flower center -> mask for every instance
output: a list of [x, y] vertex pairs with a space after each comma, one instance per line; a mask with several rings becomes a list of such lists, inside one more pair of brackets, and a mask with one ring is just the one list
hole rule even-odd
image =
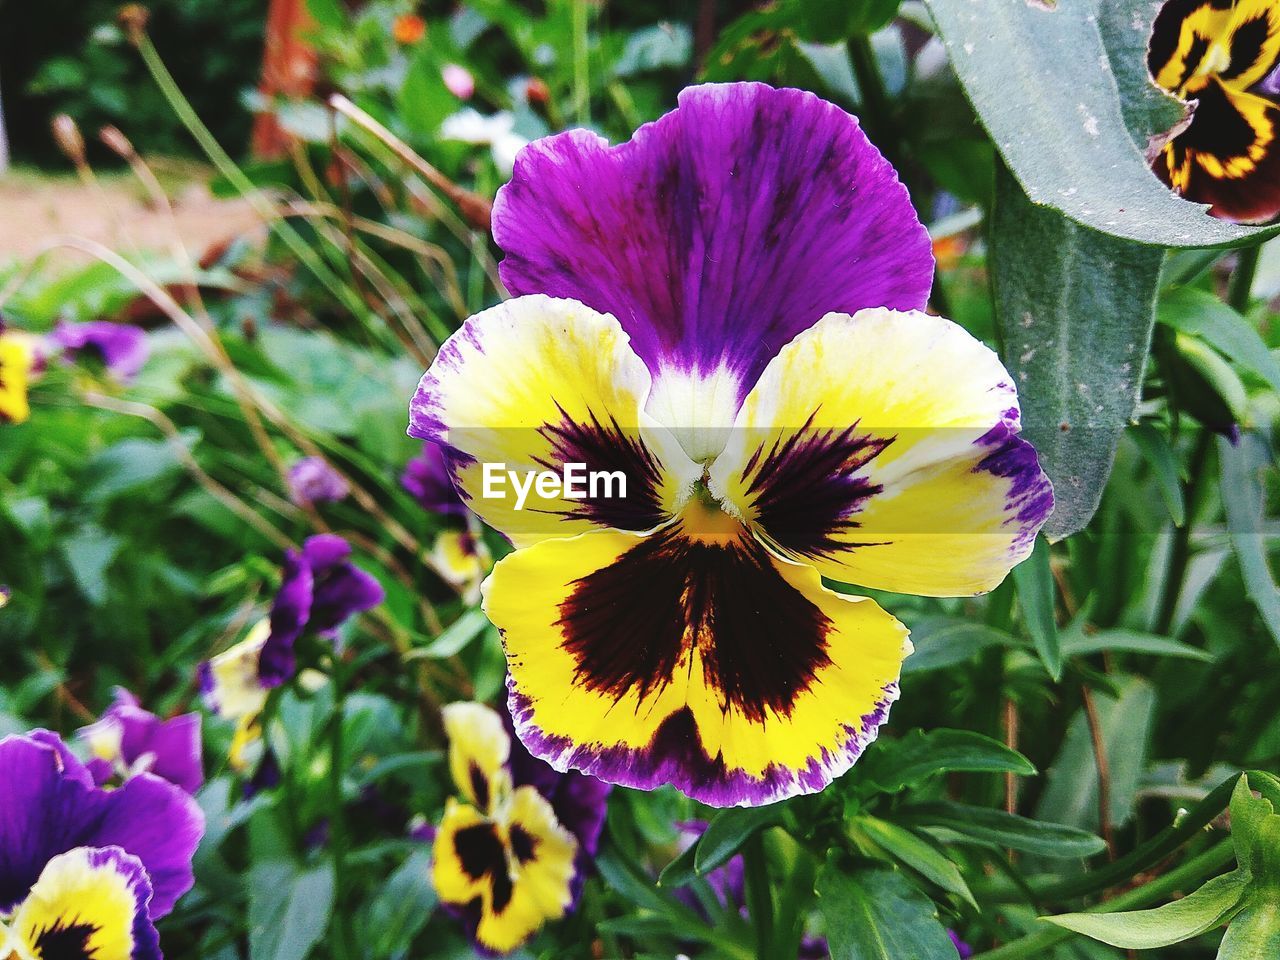
[[742, 521], [727, 508], [726, 504], [710, 490], [706, 473], [695, 483], [692, 494], [680, 514], [682, 533], [691, 539], [703, 542], [724, 542], [740, 539], [746, 532]]

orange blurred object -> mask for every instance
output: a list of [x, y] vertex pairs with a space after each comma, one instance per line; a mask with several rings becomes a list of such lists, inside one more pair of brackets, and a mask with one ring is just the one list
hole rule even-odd
[[415, 44], [421, 41], [426, 33], [427, 26], [422, 17], [412, 14], [405, 14], [396, 17], [393, 24], [393, 36], [396, 42], [403, 45]]
[[[315, 88], [317, 69], [317, 54], [306, 38], [315, 25], [307, 10], [306, 0], [270, 0], [266, 26], [262, 76], [258, 92], [268, 104], [278, 98], [301, 98], [309, 96]], [[252, 138], [252, 149], [255, 156], [262, 159], [277, 159], [287, 154], [290, 137], [280, 124], [276, 114], [269, 109], [256, 116]]]

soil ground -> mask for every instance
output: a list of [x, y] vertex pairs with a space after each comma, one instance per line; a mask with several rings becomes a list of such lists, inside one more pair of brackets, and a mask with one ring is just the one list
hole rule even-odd
[[[99, 178], [96, 184], [86, 184], [72, 176], [52, 176], [18, 168], [0, 176], [0, 265], [30, 260], [60, 235], [75, 235], [90, 238], [125, 253], [137, 250], [164, 252], [171, 246], [174, 227], [164, 210], [149, 203], [141, 186], [128, 175], [114, 174]], [[177, 233], [196, 259], [211, 246], [258, 227], [260, 222], [245, 200], [213, 198], [198, 172], [182, 171], [180, 176], [161, 176], [173, 207]], [[53, 252], [50, 265], [83, 263], [82, 255], [73, 251]]]

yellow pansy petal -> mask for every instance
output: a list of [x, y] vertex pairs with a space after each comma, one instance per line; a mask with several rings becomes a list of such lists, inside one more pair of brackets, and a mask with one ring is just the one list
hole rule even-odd
[[1243, 91], [1264, 79], [1280, 60], [1280, 5], [1273, 0], [1235, 0], [1223, 44], [1229, 49], [1229, 63], [1217, 75], [1226, 84]]
[[788, 557], [813, 564], [825, 577], [891, 591], [934, 596], [967, 595], [993, 589], [1025, 555], [1052, 508], [1052, 490], [1029, 444], [1020, 439], [1016, 389], [995, 354], [954, 323], [938, 317], [878, 309], [849, 315], [829, 314], [782, 349], [745, 400], [727, 447], [711, 467], [708, 486], [769, 545]]
[[451, 773], [458, 788], [467, 799], [486, 814], [510, 792], [510, 775], [506, 768], [510, 752], [510, 739], [497, 712], [481, 703], [459, 702], [443, 707], [444, 728], [449, 742], [449, 757]]
[[577, 841], [557, 823], [549, 803], [528, 785], [515, 791], [500, 819], [488, 819], [473, 807], [450, 798], [433, 846], [432, 882], [441, 901], [459, 910], [480, 945], [493, 953], [508, 953], [529, 939], [547, 921], [562, 916], [570, 903]]
[[28, 419], [30, 411], [28, 397], [29, 378], [34, 361], [34, 353], [26, 339], [13, 333], [0, 333], [0, 422], [21, 423]]
[[1226, 67], [1229, 63], [1230, 49], [1226, 42], [1232, 13], [1230, 0], [1170, 0], [1161, 9], [1154, 22], [1148, 50], [1148, 65], [1150, 73], [1157, 85], [1178, 96], [1182, 96], [1188, 84], [1197, 78]]
[[264, 619], [255, 624], [243, 640], [202, 664], [200, 670], [201, 693], [207, 707], [219, 716], [230, 719], [256, 717], [265, 706], [269, 692], [262, 683], [259, 671], [261, 652], [271, 632], [269, 619]]
[[[652, 528], [670, 516], [699, 472], [669, 433], [641, 411], [650, 389], [650, 376], [616, 319], [572, 301], [527, 295], [474, 315], [445, 343], [420, 384], [410, 407], [410, 435], [442, 445], [463, 498], [476, 513], [519, 545], [551, 536], [570, 536], [598, 526], [640, 530]], [[565, 488], [565, 466], [579, 464], [579, 471]]]
[[[141, 862], [117, 847], [100, 848], [78, 848], [51, 859], [9, 925], [10, 950], [14, 940], [34, 958], [55, 957], [70, 960], [159, 960], [160, 955], [156, 933], [147, 913], [152, 890]], [[15, 950], [18, 957], [25, 956], [20, 948]]]
[[909, 647], [905, 628], [871, 601], [826, 591], [814, 569], [777, 559], [730, 517], [717, 523], [683, 520], [646, 536], [610, 531], [539, 543], [502, 559], [485, 585], [485, 611], [503, 633], [510, 673], [512, 716], [527, 748], [560, 770], [575, 768], [608, 781], [647, 790], [670, 782], [695, 799], [719, 806], [760, 804], [820, 789], [850, 766], [876, 732], [896, 696], [900, 664]]

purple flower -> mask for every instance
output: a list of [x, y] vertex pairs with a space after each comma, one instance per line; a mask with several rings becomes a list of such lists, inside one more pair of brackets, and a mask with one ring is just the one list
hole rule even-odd
[[295, 644], [306, 629], [330, 638], [349, 617], [380, 604], [386, 595], [377, 580], [348, 561], [352, 548], [342, 538], [330, 533], [307, 538], [300, 550], [286, 553], [282, 584], [270, 614], [270, 633], [261, 651], [259, 663], [259, 678], [264, 688], [279, 686], [292, 677], [296, 669]]
[[88, 744], [93, 756], [88, 765], [100, 787], [118, 774], [124, 781], [143, 773], [153, 774], [193, 794], [203, 785], [201, 750], [201, 717], [193, 712], [164, 721], [141, 707], [138, 700], [127, 690], [117, 687], [112, 705], [97, 722], [82, 729], [79, 734]]
[[443, 515], [466, 516], [467, 510], [452, 481], [449, 468], [440, 446], [429, 442], [424, 442], [421, 454], [407, 463], [401, 478], [402, 487], [418, 500], [419, 504], [426, 510]]
[[147, 359], [149, 351], [145, 332], [139, 327], [106, 321], [94, 321], [80, 324], [63, 321], [58, 324], [50, 338], [53, 343], [62, 348], [65, 356], [75, 360], [92, 355], [101, 361], [112, 375], [123, 381], [131, 381], [139, 372]]
[[54, 733], [38, 730], [26, 736], [9, 736], [0, 741], [0, 915], [22, 904], [53, 859], [80, 848], [118, 849], [141, 863], [152, 889], [148, 915], [153, 919], [166, 915], [193, 883], [191, 861], [204, 829], [204, 817], [194, 799], [179, 787], [151, 773], [139, 773], [112, 791], [97, 785], [91, 772]]
[[290, 499], [297, 505], [306, 507], [321, 503], [334, 502], [344, 499], [351, 490], [345, 478], [320, 457], [306, 457], [295, 462], [288, 470], [287, 479]]
[[[737, 83], [687, 88], [672, 111], [616, 146], [583, 129], [550, 136], [524, 147], [493, 208], [493, 233], [505, 255], [500, 276], [515, 297], [468, 319], [440, 348], [409, 406], [410, 436], [440, 444], [465, 503], [516, 547], [485, 580], [485, 611], [501, 633], [510, 671], [509, 706], [522, 743], [552, 765], [643, 790], [670, 784], [710, 806], [759, 805], [820, 790], [851, 767], [887, 720], [909, 644], [905, 627], [867, 595], [829, 589], [824, 580], [923, 596], [970, 596], [992, 590], [1026, 557], [1053, 504], [1050, 484], [1020, 431], [1016, 386], [994, 352], [958, 325], [924, 312], [933, 270], [929, 239], [895, 173], [848, 113], [810, 93]], [[575, 469], [616, 483], [572, 484]]]
[[958, 953], [961, 960], [966, 960], [973, 956], [974, 950], [965, 942], [964, 942], [954, 930], [948, 928], [947, 933]]

